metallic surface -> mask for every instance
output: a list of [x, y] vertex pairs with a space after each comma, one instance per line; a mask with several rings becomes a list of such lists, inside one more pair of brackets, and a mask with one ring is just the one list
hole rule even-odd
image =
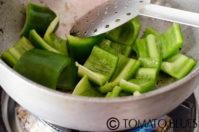
[[71, 34], [74, 34], [81, 37], [87, 37], [99, 35], [103, 33], [105, 33], [127, 22], [133, 18], [139, 15], [155, 18], [168, 21], [175, 22], [182, 24], [199, 28], [199, 14], [197, 13], [181, 10], [164, 6], [162, 6], [154, 4], [150, 4], [150, 0], [110, 0], [102, 4], [96, 8], [90, 11], [84, 16], [77, 20], [77, 21], [74, 25], [71, 30]]
[[[25, 131], [30, 132], [28, 131], [34, 132], [38, 132], [38, 130], [44, 132], [42, 131], [51, 132], [70, 132], [74, 131], [66, 128], [61, 128], [59, 127], [42, 120], [39, 118], [33, 115], [19, 106], [16, 107], [16, 103], [3, 91], [2, 90], [1, 97], [1, 109], [2, 113], [0, 114], [5, 118], [1, 119], [0, 117], [0, 121], [4, 121], [0, 124], [2, 125], [5, 124], [6, 128], [7, 129], [1, 130], [1, 131], [5, 132], [6, 130], [9, 132], [21, 132]], [[175, 109], [167, 114], [171, 119], [175, 120], [172, 128], [167, 131], [170, 132], [197, 132], [197, 128], [192, 121], [189, 125], [186, 124], [188, 119], [189, 120], [194, 121], [198, 124], [198, 106], [197, 101], [195, 95], [197, 93], [193, 94]], [[43, 125], [39, 125], [40, 122]], [[19, 115], [20, 112], [20, 117]]]
[[93, 10], [89, 11], [88, 14], [87, 14], [77, 21], [73, 27], [70, 32], [73, 33], [77, 34], [78, 36], [85, 37], [93, 36], [101, 34], [111, 30], [127, 22], [138, 15], [139, 13], [138, 11], [140, 6], [145, 5], [151, 1], [149, 0], [124, 0], [110, 0], [99, 6]]
[[[0, 59], [0, 84], [7, 93], [18, 103], [26, 109], [43, 119], [57, 125], [69, 128], [94, 131], [95, 130], [102, 131], [107, 130], [106, 121], [111, 117], [116, 117], [120, 120], [127, 118], [127, 119], [131, 118], [143, 120], [151, 119], [159, 117], [167, 113], [183, 102], [186, 98], [190, 96], [197, 87], [199, 83], [199, 70], [198, 63], [194, 70], [187, 76], [183, 79], [172, 83], [174, 80], [164, 76], [160, 80], [157, 89], [137, 97], [126, 97], [113, 99], [78, 97], [65, 93], [49, 89], [33, 82], [21, 76], [9, 67]], [[7, 49], [19, 39], [19, 35], [24, 22], [24, 16], [25, 5], [29, 0], [3, 0], [3, 4], [0, 5], [0, 53]], [[182, 26], [182, 29], [185, 40], [185, 44], [182, 48], [181, 52], [193, 58], [199, 63], [199, 30], [192, 27]], [[199, 12], [199, 7], [198, 9], [199, 1], [197, 0], [188, 0], [190, 1], [182, 0], [154, 0], [153, 3], [157, 3], [181, 9]], [[69, 2], [70, 4], [74, 1], [62, 0], [58, 1], [50, 0], [40, 1], [42, 0], [33, 0], [33, 2], [40, 3], [48, 6], [54, 10], [61, 18], [61, 28], [67, 22], [65, 16], [61, 7]], [[140, 19], [143, 24], [142, 28], [149, 26], [160, 32], [165, 31], [171, 24], [171, 23], [150, 18], [140, 17]], [[82, 12], [86, 13], [86, 8], [81, 8], [78, 5], [71, 9], [67, 17], [68, 21], [73, 22], [73, 18], [79, 14], [84, 15]], [[68, 33], [58, 28], [57, 34], [63, 34]], [[84, 4], [89, 6], [94, 0], [84, 0], [88, 2]], [[120, 124], [119, 130], [125, 129], [124, 124]], [[70, 25], [66, 27], [70, 29]]]

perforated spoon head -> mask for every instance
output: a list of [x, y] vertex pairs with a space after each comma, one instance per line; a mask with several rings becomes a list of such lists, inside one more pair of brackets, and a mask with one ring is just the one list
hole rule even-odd
[[127, 22], [135, 17], [139, 14], [138, 9], [139, 11], [139, 7], [147, 4], [150, 3], [150, 0], [108, 0], [108, 1], [94, 9], [90, 11], [85, 15], [78, 20], [76, 22], [70, 31], [70, 33], [80, 37], [87, 37], [96, 36], [102, 34], [120, 26], [121, 25]]

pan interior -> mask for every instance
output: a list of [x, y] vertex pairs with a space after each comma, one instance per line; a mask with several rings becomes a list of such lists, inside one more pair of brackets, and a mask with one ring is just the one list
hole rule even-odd
[[[90, 7], [81, 9], [81, 6], [90, 5], [87, 3], [91, 3], [94, 7], [107, 0], [96, 0], [95, 3], [90, 0], [86, 0], [83, 5], [78, 0], [70, 1], [65, 0], [61, 0], [57, 2], [53, 0], [15, 0], [3, 0], [0, 4], [0, 54], [7, 49], [13, 45], [20, 37], [20, 33], [22, 29], [25, 19], [25, 7], [27, 2], [31, 2], [39, 4], [48, 6], [54, 10], [61, 18], [60, 25], [58, 29], [57, 33], [60, 37], [64, 37], [66, 33], [68, 33], [74, 22], [79, 17], [88, 11]], [[183, 46], [180, 51], [181, 53], [185, 54], [190, 57], [199, 62], [199, 29], [194, 28], [182, 25], [181, 26], [185, 42]], [[188, 0], [190, 1], [182, 0], [152, 0], [152, 3], [154, 3], [172, 7], [192, 11], [199, 13], [199, 8], [196, 6], [199, 5], [199, 0]], [[160, 33], [164, 32], [168, 28], [170, 27], [172, 23], [155, 19], [144, 17], [139, 17], [142, 24], [141, 34], [147, 26], [151, 27]], [[176, 80], [161, 72], [158, 84], [156, 87], [159, 88], [163, 86], [167, 85], [176, 81]], [[196, 66], [192, 72], [195, 72], [196, 69], [198, 69], [198, 62]], [[75, 2], [78, 3], [79, 4], [75, 4]]]

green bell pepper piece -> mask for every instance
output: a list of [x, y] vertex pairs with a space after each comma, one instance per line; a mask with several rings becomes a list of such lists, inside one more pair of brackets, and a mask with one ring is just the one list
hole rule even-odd
[[30, 30], [35, 29], [38, 33], [39, 35], [43, 37], [43, 36], [46, 31], [46, 30], [51, 22], [56, 16], [56, 14], [51, 10], [47, 7], [43, 6], [41, 6], [31, 3], [30, 2], [27, 6], [26, 11], [26, 19], [25, 24], [22, 31], [21, 35], [24, 36], [29, 37], [29, 34]]
[[83, 62], [87, 59], [91, 52], [94, 46], [100, 43], [104, 38], [104, 34], [97, 36], [86, 38], [81, 38], [67, 34], [66, 36], [67, 38], [69, 49], [72, 56], [75, 60], [79, 62]]
[[136, 51], [139, 58], [139, 60], [141, 63], [143, 67], [154, 68], [160, 69], [162, 61], [161, 54], [160, 55], [160, 50], [156, 42], [156, 37], [153, 35], [151, 34], [146, 37], [148, 38], [141, 39], [136, 41], [136, 49], [137, 49]]
[[60, 75], [66, 66], [70, 64], [71, 60], [71, 58], [57, 54], [48, 51], [36, 49], [32, 49], [32, 50], [25, 52], [19, 60], [14, 67], [14, 68], [17, 72], [33, 81], [34, 81], [40, 84], [53, 89], [56, 89], [57, 82]]
[[114, 29], [111, 31], [107, 33], [107, 38], [114, 42], [119, 43], [126, 45], [132, 46], [132, 45], [137, 38], [139, 34], [141, 26], [141, 25], [138, 18], [135, 18], [130, 21], [115, 29]]
[[186, 56], [179, 53], [176, 54], [163, 62], [161, 68], [161, 70], [173, 77], [177, 79], [181, 79], [189, 73], [193, 68], [196, 64], [196, 62], [192, 59]]
[[88, 76], [84, 76], [77, 85], [74, 90], [72, 94], [73, 95], [81, 96], [96, 97], [102, 97], [102, 96], [91, 84], [88, 79]]
[[135, 79], [132, 79], [128, 81], [123, 79], [120, 82], [120, 87], [122, 87], [123, 91], [131, 93], [133, 93], [137, 91], [141, 93], [147, 92], [151, 90], [153, 88], [154, 88], [155, 85], [157, 81], [158, 72], [159, 73], [157, 68], [141, 68], [137, 71]]
[[113, 89], [111, 96], [111, 98], [119, 97], [120, 93], [122, 90], [122, 88], [118, 86], [115, 86]]
[[54, 19], [50, 24], [47, 29], [44, 35], [44, 40], [51, 44], [53, 43], [50, 36], [55, 30], [59, 23], [60, 18], [58, 16], [55, 18]]
[[[196, 62], [194, 60], [187, 57], [186, 56], [179, 53], [176, 53], [176, 54], [162, 62], [161, 69], [163, 71], [173, 77], [177, 79], [181, 79], [182, 78], [189, 73], [194, 66], [195, 66]], [[159, 34], [154, 30], [150, 28], [147, 28], [143, 36], [144, 38], [144, 36], [148, 36], [150, 34], [154, 34], [152, 35], [158, 36]], [[182, 67], [186, 69], [184, 70], [179, 67], [184, 66]], [[152, 63], [148, 63], [148, 65], [152, 65]], [[187, 61], [187, 62], [185, 65], [184, 63]], [[147, 64], [146, 62], [145, 64]], [[185, 68], [186, 67], [188, 68]]]
[[22, 37], [18, 42], [6, 51], [2, 53], [1, 57], [6, 63], [12, 67], [14, 67], [14, 66], [20, 58], [25, 52], [30, 50], [34, 48], [34, 47], [28, 39], [24, 37]]
[[132, 50], [130, 46], [126, 45], [122, 45], [117, 43], [112, 42], [110, 47], [112, 48], [119, 53], [127, 57], [130, 55], [131, 51]]
[[157, 68], [139, 68], [136, 74], [136, 79], [143, 79], [152, 80], [156, 82], [155, 80], [157, 80], [157, 77], [159, 72]]
[[110, 98], [112, 94], [112, 92], [108, 92], [105, 97], [106, 98]]
[[[151, 34], [151, 35], [158, 36], [159, 35], [156, 31], [149, 27], [147, 27], [144, 32], [141, 38], [142, 39], [147, 38], [147, 36]], [[136, 51], [136, 45], [135, 43], [132, 47], [133, 51], [137, 52]]]
[[120, 81], [120, 87], [122, 87], [124, 92], [125, 91], [128, 92], [133, 93], [137, 91], [141, 93], [143, 93], [151, 90], [155, 85], [157, 81], [159, 71], [161, 66], [162, 60], [159, 47], [157, 43], [156, 42], [156, 37], [152, 34], [155, 34], [152, 29], [148, 28], [144, 35], [147, 37], [145, 39], [144, 37], [141, 39], [136, 41], [136, 52], [139, 58], [139, 60], [144, 68], [139, 68], [136, 74], [135, 79], [133, 79], [129, 81], [124, 80], [124, 79]]
[[133, 94], [133, 96], [138, 96], [142, 94], [138, 91], [135, 91]]
[[99, 91], [104, 94], [104, 93], [111, 92], [112, 91], [114, 87], [119, 85], [119, 82], [107, 82], [106, 84], [100, 87], [99, 86]]
[[71, 57], [70, 62], [67, 67], [63, 70], [59, 77], [57, 84], [57, 89], [62, 91], [73, 90], [74, 90], [75, 87], [78, 82], [78, 77], [77, 72], [78, 70], [76, 66], [75, 67], [75, 62]]
[[155, 36], [158, 36], [160, 34], [158, 33], [153, 29], [149, 27], [147, 27], [143, 34], [141, 38], [145, 38], [149, 35], [151, 34]]
[[170, 27], [167, 31], [162, 34], [158, 36], [157, 35], [156, 41], [160, 48], [160, 52], [162, 56], [163, 60], [164, 60], [172, 56], [177, 53], [177, 52], [181, 46], [182, 46], [184, 42], [183, 37], [180, 26], [179, 24], [174, 23], [171, 28]]
[[129, 93], [133, 93], [137, 91], [141, 93], [144, 93], [150, 91], [153, 87], [154, 89], [155, 83], [155, 81], [154, 80], [140, 79], [132, 79], [128, 81], [122, 79], [120, 82], [120, 87], [122, 87], [122, 90]]
[[46, 31], [46, 32], [43, 39], [52, 47], [59, 51], [61, 54], [66, 55], [68, 56], [67, 45], [67, 41], [60, 38], [53, 33], [55, 29], [59, 22], [59, 17], [56, 17], [51, 23]]
[[114, 82], [118, 82], [122, 79], [127, 80], [133, 77], [133, 76], [136, 72], [140, 66], [141, 63], [139, 61], [132, 59], [126, 58], [127, 60], [126, 64], [123, 66], [121, 63], [120, 65], [121, 61], [121, 58], [120, 60], [116, 71], [112, 78], [113, 83]]
[[115, 50], [112, 48], [111, 47], [111, 43], [113, 42], [109, 41], [111, 40], [105, 39], [99, 44], [99, 47], [103, 49], [112, 54], [117, 56], [119, 53]]
[[147, 57], [156, 58], [160, 58], [160, 53], [158, 45], [156, 43], [156, 39], [154, 35], [148, 35], [146, 39], [141, 39], [136, 41], [136, 45], [137, 51], [136, 49], [138, 57], [143, 57], [141, 58]]
[[59, 54], [64, 54], [50, 45], [45, 41], [40, 36], [36, 31], [35, 29], [34, 31], [34, 29], [30, 31], [30, 35], [29, 36], [30, 41], [33, 43], [36, 48], [45, 49], [45, 50], [53, 52]]
[[127, 57], [130, 55], [131, 51], [131, 47], [127, 45], [124, 45], [112, 42], [110, 40], [104, 39], [99, 45], [99, 47], [113, 54], [117, 54], [115, 55], [120, 54], [121, 54]]
[[78, 74], [81, 76], [88, 75], [89, 80], [90, 80], [97, 84], [101, 86], [106, 83], [106, 82], [110, 80], [111, 77], [115, 71], [115, 70], [117, 66], [118, 61], [118, 57], [109, 53], [106, 51], [96, 46], [95, 46], [92, 51], [91, 54], [85, 63], [84, 66], [81, 66], [81, 65], [77, 63], [76, 65], [78, 66]]
[[106, 98], [112, 98], [119, 97], [120, 93], [122, 90], [122, 88], [118, 86], [116, 86], [114, 87], [112, 92], [108, 92], [106, 96]]
[[141, 61], [142, 67], [149, 68], [156, 68], [160, 70], [161, 64], [162, 64], [162, 60], [158, 58], [144, 57], [146, 58], [139, 58], [140, 63]]

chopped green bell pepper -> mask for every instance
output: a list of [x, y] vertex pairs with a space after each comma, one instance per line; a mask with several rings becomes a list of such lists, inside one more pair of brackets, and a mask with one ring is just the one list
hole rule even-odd
[[137, 91], [142, 93], [151, 90], [155, 85], [157, 81], [159, 71], [161, 66], [162, 60], [159, 47], [157, 43], [156, 42], [156, 38], [153, 34], [156, 33], [151, 31], [153, 30], [148, 28], [148, 29], [145, 33], [146, 38], [142, 38], [142, 39], [136, 41], [136, 52], [139, 58], [139, 60], [144, 68], [139, 68], [136, 74], [135, 79], [133, 79], [129, 81], [127, 81], [124, 79], [120, 81], [120, 87], [122, 87], [124, 91], [133, 93]]
[[67, 45], [67, 41], [60, 38], [53, 33], [55, 29], [59, 22], [59, 17], [56, 17], [51, 23], [48, 28], [44, 36], [44, 40], [52, 47], [59, 51], [61, 54], [66, 55], [68, 56]]
[[111, 31], [107, 33], [107, 38], [114, 42], [126, 45], [132, 46], [133, 42], [134, 43], [138, 36], [140, 31], [141, 25], [138, 18], [135, 18], [130, 21], [115, 29], [114, 29]]
[[136, 41], [136, 45], [137, 51], [136, 49], [138, 57], [143, 57], [141, 58], [147, 57], [156, 58], [160, 58], [160, 53], [158, 45], [156, 43], [156, 39], [154, 35], [148, 35], [146, 39], [141, 39]]
[[124, 80], [121, 80], [120, 83], [120, 87], [122, 87], [122, 90], [126, 92], [133, 93], [137, 91], [141, 93], [144, 93], [150, 91], [153, 87], [154, 89], [155, 83], [155, 81], [154, 80], [140, 79], [132, 79], [128, 81]]
[[99, 45], [100, 48], [102, 48], [107, 51], [113, 54], [117, 54], [115, 55], [120, 54], [121, 54], [127, 57], [130, 55], [131, 51], [131, 47], [127, 45], [124, 45], [112, 42], [110, 40], [104, 39]]
[[127, 81], [123, 79], [120, 82], [120, 87], [122, 87], [123, 91], [127, 92], [132, 93], [136, 91], [140, 92], [141, 93], [147, 92], [151, 90], [153, 88], [154, 88], [155, 85], [157, 81], [158, 72], [159, 73], [157, 68], [141, 68], [139, 69], [138, 69], [135, 79], [130, 79], [132, 80]]
[[108, 92], [105, 97], [106, 98], [110, 98], [112, 94], [112, 92]]
[[34, 48], [34, 47], [28, 39], [24, 37], [22, 37], [18, 42], [6, 51], [2, 53], [1, 57], [6, 63], [12, 67], [14, 67], [14, 66], [20, 58], [25, 52], [30, 50]]
[[181, 46], [182, 46], [184, 42], [183, 37], [180, 26], [179, 24], [174, 23], [171, 28], [170, 27], [167, 31], [162, 34], [158, 36], [157, 35], [156, 41], [160, 48], [160, 52], [162, 56], [163, 60], [164, 60], [172, 56], [177, 53], [177, 52]]
[[136, 41], [136, 49], [137, 49], [136, 51], [139, 58], [139, 60], [141, 63], [143, 67], [156, 68], [160, 69], [162, 60], [159, 47], [158, 46], [156, 42], [156, 38], [155, 36], [150, 34], [150, 35], [147, 36], [147, 38], [141, 39]]
[[[176, 53], [176, 54], [162, 62], [161, 69], [163, 71], [173, 77], [177, 79], [181, 79], [182, 78], [189, 73], [194, 66], [195, 66], [196, 62], [192, 59], [191, 59], [186, 56], [179, 53]], [[144, 38], [144, 36], [148, 36], [150, 34], [154, 34], [152, 35], [158, 36], [159, 34], [154, 30], [150, 28], [147, 28], [143, 36]], [[152, 63], [149, 62], [148, 65], [151, 65], [152, 67]], [[184, 70], [181, 68], [183, 65]], [[146, 65], [147, 63], [147, 62], [145, 63]]]
[[163, 62], [161, 68], [161, 70], [173, 77], [177, 79], [181, 79], [185, 76], [192, 70], [196, 63], [193, 59], [189, 58], [186, 56], [179, 53], [176, 54]]
[[67, 34], [66, 36], [67, 38], [69, 49], [72, 56], [75, 60], [79, 62], [83, 62], [87, 59], [91, 52], [94, 46], [100, 43], [104, 38], [104, 34], [97, 36], [86, 38], [81, 38]]
[[112, 48], [111, 47], [111, 43], [113, 42], [109, 41], [111, 40], [105, 39], [99, 44], [99, 47], [103, 49], [112, 54], [117, 56], [119, 53], [115, 50]]
[[78, 74], [81, 76], [88, 75], [89, 80], [90, 80], [97, 84], [101, 86], [104, 84], [108, 81], [109, 81], [111, 77], [115, 71], [116, 68], [118, 63], [118, 57], [109, 53], [106, 51], [96, 46], [95, 46], [92, 51], [91, 54], [85, 63], [84, 66], [79, 65], [81, 64], [76, 63], [76, 64], [78, 67]]
[[[142, 39], [147, 38], [147, 36], [151, 34], [151, 35], [158, 36], [159, 35], [156, 31], [149, 27], [147, 27], [144, 32], [141, 38]], [[137, 52], [136, 51], [136, 45], [135, 43], [132, 47], [133, 51]]]
[[110, 83], [107, 82], [106, 84], [100, 87], [99, 86], [99, 91], [104, 94], [104, 93], [111, 92], [112, 91], [114, 87], [119, 85], [119, 82], [108, 82]]
[[25, 52], [19, 60], [14, 67], [14, 68], [17, 72], [33, 81], [34, 81], [40, 84], [53, 89], [56, 89], [57, 82], [60, 75], [66, 66], [70, 64], [71, 60], [71, 58], [57, 54], [48, 51], [36, 49], [32, 49], [32, 50]]
[[135, 91], [133, 94], [133, 96], [138, 96], [142, 94], [138, 91]]
[[140, 66], [140, 62], [136, 60], [132, 59], [126, 58], [127, 60], [126, 64], [123, 66], [121, 63], [121, 58], [118, 64], [117, 70], [116, 71], [112, 78], [113, 83], [114, 82], [118, 82], [122, 79], [127, 80], [133, 77], [133, 76], [136, 72]]
[[115, 86], [113, 89], [111, 97], [114, 98], [115, 97], [119, 97], [120, 93], [122, 90], [122, 88], [118, 86]]
[[77, 73], [78, 70], [76, 66], [75, 67], [75, 62], [71, 57], [70, 62], [67, 66], [62, 72], [59, 77], [57, 84], [57, 89], [62, 91], [73, 90], [78, 82], [78, 78]]
[[157, 68], [139, 68], [136, 74], [136, 79], [142, 79], [153, 80], [155, 83], [156, 81], [155, 80], [157, 80], [157, 77], [159, 72]]
[[151, 34], [155, 36], [156, 36], [160, 35], [153, 29], [149, 27], [147, 27], [143, 34], [141, 38], [145, 38], [149, 35]]
[[26, 19], [25, 24], [22, 31], [21, 35], [24, 36], [29, 37], [29, 34], [30, 30], [35, 29], [38, 33], [39, 35], [43, 37], [43, 36], [46, 31], [46, 30], [51, 22], [56, 16], [56, 14], [51, 10], [47, 7], [43, 6], [41, 6], [31, 3], [30, 2], [27, 6], [26, 11]]
[[156, 68], [160, 70], [161, 64], [162, 64], [162, 60], [158, 58], [144, 57], [146, 58], [139, 58], [140, 63], [141, 61], [142, 67], [149, 68]]
[[81, 96], [96, 97], [102, 97], [102, 96], [90, 83], [88, 79], [88, 76], [84, 76], [77, 85], [74, 90], [72, 94], [74, 95]]
[[51, 44], [52, 43], [53, 43], [50, 36], [55, 30], [59, 23], [60, 18], [58, 16], [55, 18], [54, 19], [50, 24], [47, 29], [44, 35], [44, 40]]
[[30, 33], [29, 38], [32, 43], [33, 43], [36, 48], [39, 48], [47, 50], [58, 54], [61, 54], [59, 51], [52, 47], [42, 39], [38, 33], [37, 34], [36, 29], [35, 31], [34, 29], [30, 31]]
[[119, 97], [120, 93], [122, 90], [122, 88], [118, 86], [116, 86], [114, 87], [112, 92], [108, 92], [106, 96], [106, 98], [112, 98]]

